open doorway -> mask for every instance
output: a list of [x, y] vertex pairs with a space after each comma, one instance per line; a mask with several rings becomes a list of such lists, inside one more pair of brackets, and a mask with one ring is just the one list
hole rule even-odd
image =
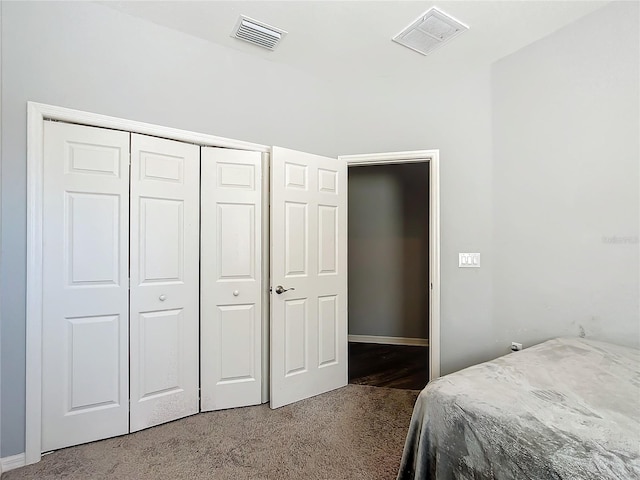
[[429, 161], [402, 163], [351, 166], [348, 170], [348, 255], [349, 379], [350, 383], [397, 388], [422, 389], [429, 380], [430, 256], [430, 177]]

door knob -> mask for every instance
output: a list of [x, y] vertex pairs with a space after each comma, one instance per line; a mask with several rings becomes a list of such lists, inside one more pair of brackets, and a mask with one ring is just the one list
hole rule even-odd
[[287, 291], [291, 290], [295, 290], [295, 288], [291, 287], [293, 288], [285, 289], [283, 286], [279, 285], [278, 285], [275, 290], [277, 294], [281, 294]]
[[166, 296], [165, 294], [161, 294], [159, 297], [160, 302], [161, 301], [165, 301], [166, 300]]

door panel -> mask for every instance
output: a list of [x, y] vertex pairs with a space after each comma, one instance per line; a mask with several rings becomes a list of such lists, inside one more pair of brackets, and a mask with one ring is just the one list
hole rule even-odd
[[229, 281], [243, 279], [255, 282], [257, 239], [255, 233], [255, 228], [257, 217], [255, 211], [257, 205], [236, 204], [217, 202], [217, 220], [216, 265], [218, 273], [218, 279]]
[[262, 158], [260, 153], [217, 148], [202, 148], [201, 249], [201, 410], [206, 411], [257, 404], [261, 403], [262, 281], [261, 229], [262, 225]]
[[139, 339], [140, 375], [141, 383], [139, 393], [140, 398], [144, 400], [164, 395], [168, 393], [180, 393], [181, 388], [180, 361], [181, 348], [180, 343], [180, 327], [184, 321], [182, 309], [140, 313], [139, 318]]
[[[271, 199], [271, 282], [273, 290], [271, 301], [271, 407], [275, 408], [346, 385], [347, 380], [347, 285], [346, 162], [275, 147], [272, 156]], [[275, 289], [279, 285], [292, 290], [278, 294]]]
[[[69, 286], [92, 285], [117, 285], [120, 267], [118, 260], [120, 247], [119, 238], [121, 232], [119, 226], [121, 197], [117, 194], [65, 192], [67, 208], [68, 230], [67, 234], [68, 244], [67, 256], [69, 275]], [[88, 245], [92, 246], [89, 250]]]
[[44, 126], [43, 303], [42, 450], [47, 451], [128, 433], [128, 319], [129, 133], [61, 123], [45, 122]]
[[284, 300], [285, 352], [285, 376], [290, 376], [308, 371], [308, 326], [307, 303], [306, 299]]
[[307, 276], [308, 272], [308, 242], [309, 238], [308, 231], [308, 205], [303, 203], [291, 202], [285, 202], [285, 220], [286, 224], [285, 241], [285, 278], [290, 278], [298, 276]]
[[139, 279], [140, 285], [149, 285], [157, 282], [179, 284], [184, 282], [184, 263], [185, 259], [184, 242], [185, 229], [184, 222], [184, 200], [149, 198], [140, 198], [139, 205], [139, 220], [140, 242], [137, 246], [139, 250]]
[[318, 224], [318, 237], [319, 241], [318, 256], [318, 275], [336, 274], [338, 248], [337, 228], [338, 214], [336, 206], [319, 205], [318, 210], [319, 219]]
[[321, 368], [335, 364], [338, 359], [338, 318], [337, 306], [338, 308], [337, 296], [331, 295], [318, 298], [318, 314], [319, 334], [318, 339], [319, 361], [319, 368]]
[[131, 134], [131, 288], [130, 292], [131, 396], [130, 430], [135, 431], [196, 413], [199, 409], [199, 347], [199, 193], [200, 173], [199, 146], [142, 135]]
[[[256, 343], [256, 312], [255, 305], [229, 305], [218, 307], [218, 311], [220, 327], [220, 356], [222, 360], [220, 364], [220, 378], [219, 383], [223, 384], [240, 380], [250, 380], [255, 379], [255, 353], [251, 347]], [[237, 348], [244, 345], [249, 348]]]
[[[69, 318], [68, 322], [70, 369], [70, 383], [69, 412], [77, 412], [98, 407], [119, 405], [119, 379], [120, 375], [118, 361], [120, 315], [107, 315], [103, 316]], [[96, 375], [102, 381], [97, 385], [94, 379]]]

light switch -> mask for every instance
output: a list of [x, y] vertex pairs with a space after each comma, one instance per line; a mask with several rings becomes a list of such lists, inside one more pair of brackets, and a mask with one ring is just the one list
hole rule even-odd
[[480, 253], [459, 253], [459, 268], [480, 268]]

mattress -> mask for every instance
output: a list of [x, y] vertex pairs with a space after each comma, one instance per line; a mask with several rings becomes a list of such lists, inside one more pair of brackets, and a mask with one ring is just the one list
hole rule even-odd
[[581, 338], [558, 338], [440, 378], [428, 384], [416, 401], [397, 479], [533, 479], [602, 480], [640, 479], [640, 350]]

